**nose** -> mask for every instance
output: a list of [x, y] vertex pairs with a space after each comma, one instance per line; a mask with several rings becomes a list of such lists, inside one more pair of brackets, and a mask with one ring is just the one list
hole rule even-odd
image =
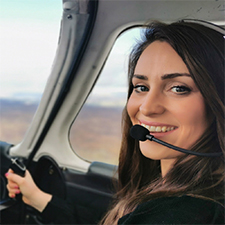
[[150, 90], [148, 93], [145, 97], [141, 103], [139, 107], [139, 111], [144, 115], [146, 116], [161, 115], [165, 110], [164, 98], [163, 98], [162, 94], [156, 91]]

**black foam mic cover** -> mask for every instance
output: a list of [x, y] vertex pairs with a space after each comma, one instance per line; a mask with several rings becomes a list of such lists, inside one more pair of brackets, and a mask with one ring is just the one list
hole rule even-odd
[[130, 130], [130, 135], [135, 139], [142, 141], [146, 141], [147, 139], [146, 135], [147, 136], [149, 134], [149, 130], [142, 126], [138, 125], [134, 125]]

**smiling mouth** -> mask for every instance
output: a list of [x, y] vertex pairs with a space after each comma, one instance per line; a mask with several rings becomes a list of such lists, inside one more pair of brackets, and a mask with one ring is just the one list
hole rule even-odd
[[163, 133], [171, 131], [177, 129], [177, 127], [173, 126], [151, 126], [141, 123], [141, 126], [145, 127], [147, 129], [152, 133]]

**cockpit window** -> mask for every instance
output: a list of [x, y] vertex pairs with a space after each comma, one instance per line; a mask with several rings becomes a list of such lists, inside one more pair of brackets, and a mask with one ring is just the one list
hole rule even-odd
[[62, 13], [62, 0], [40, 0], [36, 1], [14, 0], [6, 1], [0, 0], [0, 7], [0, 69], [0, 115], [1, 119], [0, 140], [15, 144], [19, 143], [22, 139], [30, 123], [40, 101], [53, 62], [57, 47]]
[[100, 161], [112, 164], [118, 164], [118, 157], [121, 139], [121, 117], [123, 108], [124, 108], [127, 96], [127, 89], [128, 85], [127, 83], [128, 57], [132, 47], [137, 42], [135, 41], [140, 35], [140, 28], [133, 28], [120, 35], [115, 43], [102, 71], [96, 84], [71, 128], [70, 135], [70, 142], [75, 152], [81, 157], [89, 161]]

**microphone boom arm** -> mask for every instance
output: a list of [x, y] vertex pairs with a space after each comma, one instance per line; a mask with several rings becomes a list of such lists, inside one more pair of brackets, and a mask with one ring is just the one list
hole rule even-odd
[[148, 140], [156, 142], [167, 147], [186, 154], [190, 154], [198, 156], [213, 157], [217, 157], [222, 155], [222, 152], [206, 153], [195, 152], [184, 149], [170, 144], [156, 138], [153, 135], [147, 134], [146, 137]]

